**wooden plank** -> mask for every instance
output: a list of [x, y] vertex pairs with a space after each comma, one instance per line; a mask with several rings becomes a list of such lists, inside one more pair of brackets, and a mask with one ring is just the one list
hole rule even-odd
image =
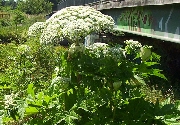
[[0, 13], [0, 18], [10, 18], [10, 14], [2, 13]]

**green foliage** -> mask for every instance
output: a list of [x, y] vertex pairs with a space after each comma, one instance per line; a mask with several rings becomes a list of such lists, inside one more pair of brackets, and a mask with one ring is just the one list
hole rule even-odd
[[[159, 64], [157, 62], [159, 56], [153, 53], [148, 61], [141, 61], [138, 48], [136, 51], [127, 51], [128, 47], [119, 45], [110, 46], [105, 44], [100, 44], [100, 47], [96, 46], [91, 46], [87, 48], [76, 47], [68, 50], [59, 46], [43, 46], [39, 44], [38, 39], [28, 39], [27, 43], [18, 46], [14, 44], [2, 45], [0, 49], [1, 65], [0, 86], [2, 104], [5, 107], [0, 107], [2, 111], [4, 123], [9, 125], [14, 124], [27, 124], [31, 125], [38, 124], [44, 125], [49, 124], [67, 124], [82, 125], [103, 124], [142, 125], [150, 125], [154, 124], [161, 125], [165, 124], [178, 123], [180, 113], [179, 102], [173, 102], [169, 99], [163, 98], [163, 100], [158, 99], [152, 102], [148, 97], [147, 91], [151, 92], [151, 90], [142, 88], [148, 83], [149, 76], [153, 75], [165, 79], [160, 70], [154, 67]], [[8, 96], [9, 102], [7, 99]]]
[[0, 43], [11, 43], [9, 42], [21, 43], [25, 42], [27, 39], [26, 34], [26, 30], [22, 29], [16, 30], [15, 28], [13, 29], [14, 28], [5, 27], [3, 28], [1, 28], [0, 37]]
[[16, 10], [13, 12], [15, 13], [14, 22], [17, 27], [18, 24], [22, 24], [25, 20], [25, 14], [20, 11]]
[[[82, 44], [72, 44], [69, 49], [58, 46], [46, 45], [41, 45], [38, 38], [31, 39], [26, 37], [27, 26], [23, 24], [29, 25], [39, 20], [43, 20], [42, 15], [37, 17], [30, 15], [25, 19], [25, 15], [14, 10], [12, 13], [14, 14], [9, 24], [3, 23], [0, 34], [0, 42], [5, 44], [0, 44], [0, 120], [3, 120], [4, 124], [11, 125], [17, 124], [42, 125], [50, 124], [51, 125], [60, 124], [86, 125], [99, 124], [124, 125], [150, 125], [155, 124], [159, 125], [170, 124], [179, 124], [180, 108], [180, 103], [173, 101], [169, 98], [164, 97], [159, 91], [155, 92], [150, 90], [147, 86], [151, 78], [159, 77], [160, 79], [167, 80], [165, 76], [161, 74], [161, 70], [157, 68], [160, 60], [160, 56], [153, 52], [149, 46], [143, 46], [137, 41], [130, 40], [125, 42], [125, 46], [119, 45], [109, 45], [101, 43], [86, 47]], [[41, 2], [31, 1], [19, 1], [19, 8], [24, 9], [26, 13], [37, 14], [41, 12], [45, 12], [41, 5]], [[40, 10], [33, 8], [31, 10], [27, 8], [32, 5]], [[14, 29], [8, 28], [12, 24]], [[17, 25], [22, 24], [22, 27]]]
[[27, 14], [34, 15], [32, 14], [36, 15], [35, 14], [47, 13], [51, 12], [52, 8], [52, 3], [48, 2], [50, 1], [44, 0], [28, 0], [24, 1], [20, 0], [18, 2], [17, 8], [21, 11], [26, 13]]
[[0, 7], [11, 7], [11, 9], [14, 9], [16, 6], [16, 2], [13, 0], [0, 0]]
[[0, 43], [9, 43], [13, 42], [17, 44], [26, 42], [27, 40], [27, 31], [30, 25], [37, 21], [44, 21], [44, 15], [33, 16], [29, 16], [17, 10], [10, 10], [12, 11], [7, 11], [10, 16], [10, 18], [4, 18], [0, 19], [0, 31], [1, 29], [0, 36]]
[[10, 20], [5, 18], [6, 19], [2, 18], [4, 19], [0, 19], [0, 27], [5, 27], [13, 25], [12, 24]]

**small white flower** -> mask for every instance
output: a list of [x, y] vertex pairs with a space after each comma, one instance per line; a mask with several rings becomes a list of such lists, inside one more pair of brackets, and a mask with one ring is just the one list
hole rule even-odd
[[109, 45], [105, 43], [95, 43], [91, 45], [87, 47], [87, 48], [95, 50], [101, 48], [106, 49]]
[[24, 54], [30, 51], [30, 47], [27, 45], [21, 45], [17, 48], [17, 52], [21, 54]]
[[57, 76], [60, 70], [58, 66], [57, 67], [56, 66], [54, 70], [56, 75]]
[[89, 52], [90, 54], [95, 55], [95, 57], [99, 58], [102, 57], [107, 57], [119, 62], [120, 60], [124, 58], [124, 52], [122, 48], [121, 47], [121, 46], [110, 47], [108, 44], [104, 43], [95, 43], [91, 45], [86, 47], [86, 48]]

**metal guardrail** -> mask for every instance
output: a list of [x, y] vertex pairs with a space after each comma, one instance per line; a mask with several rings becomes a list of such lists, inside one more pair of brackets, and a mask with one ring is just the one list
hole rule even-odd
[[58, 4], [58, 8], [56, 9], [60, 10], [66, 7], [73, 6], [86, 5], [84, 4], [92, 3], [100, 0], [66, 0], [64, 1], [63, 1]]
[[73, 6], [85, 5], [86, 6], [91, 6], [97, 9], [98, 10], [108, 9], [112, 8], [116, 8], [133, 7], [139, 6], [156, 5], [162, 5], [171, 4], [180, 3], [180, 0], [63, 0], [65, 1], [61, 1], [57, 6], [57, 10], [60, 10], [66, 7]]
[[75, 6], [84, 5], [82, 6], [86, 5], [84, 6], [89, 5], [90, 6], [99, 4], [100, 3], [108, 2], [117, 1], [119, 2], [123, 0], [65, 0], [59, 3], [57, 8], [58, 10], [62, 9], [66, 7], [73, 6]]

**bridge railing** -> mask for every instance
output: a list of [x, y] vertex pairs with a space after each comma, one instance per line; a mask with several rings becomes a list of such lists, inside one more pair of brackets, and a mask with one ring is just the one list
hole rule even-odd
[[120, 1], [119, 2], [123, 0], [65, 0], [61, 2], [60, 2], [57, 7], [58, 10], [60, 10], [66, 7], [72, 6], [87, 5], [91, 5], [89, 6], [94, 5], [101, 3], [108, 2]]

